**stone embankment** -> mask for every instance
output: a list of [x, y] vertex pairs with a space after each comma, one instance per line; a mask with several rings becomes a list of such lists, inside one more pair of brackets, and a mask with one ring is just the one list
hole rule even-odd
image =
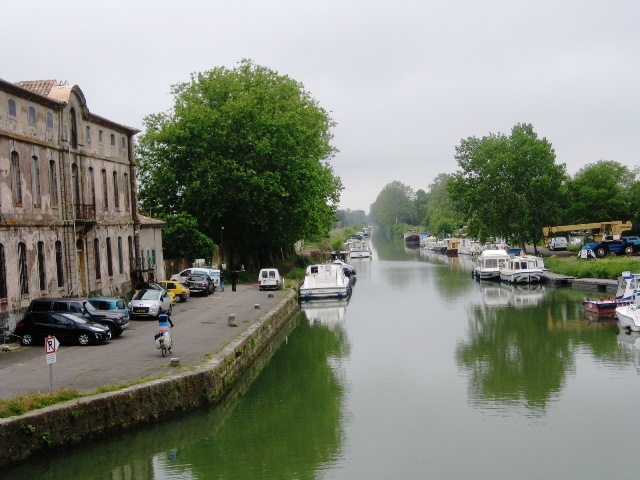
[[216, 404], [227, 394], [242, 375], [256, 360], [270, 342], [299, 309], [296, 291], [291, 289], [276, 306], [249, 326], [235, 339], [205, 363], [189, 371], [119, 390], [62, 403], [16, 417], [0, 419], [0, 467], [26, 459], [42, 451], [52, 451], [151, 422], [161, 417], [207, 405]]

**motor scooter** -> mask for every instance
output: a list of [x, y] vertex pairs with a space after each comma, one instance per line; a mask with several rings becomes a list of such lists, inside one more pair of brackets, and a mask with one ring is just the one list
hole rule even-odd
[[154, 337], [155, 339], [156, 348], [160, 350], [163, 357], [165, 357], [167, 352], [171, 354], [172, 341], [169, 329], [165, 328], [159, 328], [156, 332]]

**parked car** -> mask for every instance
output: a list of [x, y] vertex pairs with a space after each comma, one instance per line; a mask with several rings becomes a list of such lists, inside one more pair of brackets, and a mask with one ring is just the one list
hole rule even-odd
[[170, 314], [172, 310], [172, 304], [167, 291], [163, 290], [162, 291], [154, 289], [143, 289], [134, 295], [129, 305], [130, 312], [133, 318], [139, 317], [156, 318], [162, 313]]
[[159, 283], [153, 282], [138, 282], [134, 288], [134, 295], [138, 293], [138, 291], [145, 289], [153, 289], [167, 292], [169, 294], [172, 306], [176, 304], [176, 299], [175, 294], [170, 293], [163, 287]]
[[205, 274], [191, 274], [187, 279], [185, 283], [189, 289], [191, 294], [198, 293], [202, 294], [207, 296], [214, 291], [214, 286], [213, 288], [212, 282], [209, 276]]
[[169, 292], [173, 294], [177, 299], [179, 298], [181, 302], [187, 301], [190, 295], [189, 288], [185, 285], [176, 280], [164, 280], [157, 283]]
[[122, 313], [128, 321], [130, 319], [130, 315], [129, 310], [124, 299], [120, 297], [94, 297], [88, 299], [89, 303], [95, 307], [98, 312], [103, 311], [109, 311]]
[[[202, 275], [206, 275], [213, 283], [214, 279], [213, 270], [206, 267], [195, 267], [186, 269], [177, 274], [172, 275], [169, 280], [176, 280], [182, 283], [186, 284], [187, 278], [191, 275], [197, 274]], [[216, 286], [214, 283], [214, 292]]]
[[260, 270], [258, 277], [259, 289], [264, 290], [271, 289], [276, 290], [281, 287], [281, 278], [278, 270], [274, 268], [266, 268]]
[[79, 315], [70, 313], [30, 311], [18, 322], [13, 334], [21, 338], [21, 345], [31, 345], [37, 341], [41, 341], [48, 336], [54, 336], [62, 343], [77, 343], [81, 345], [104, 342], [111, 338], [111, 332], [109, 328], [102, 324], [88, 320]]
[[87, 298], [66, 298], [42, 297], [32, 300], [28, 308], [27, 312], [52, 312], [73, 313], [106, 326], [110, 329], [112, 337], [117, 337], [129, 326], [129, 318], [122, 313], [114, 311], [98, 310], [91, 304]]
[[567, 238], [563, 237], [552, 237], [549, 243], [549, 250], [553, 251], [558, 250], [567, 250], [568, 246]]

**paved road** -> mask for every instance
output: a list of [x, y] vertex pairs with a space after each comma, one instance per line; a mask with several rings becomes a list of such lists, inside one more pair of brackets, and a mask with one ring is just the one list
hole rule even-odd
[[[257, 284], [241, 284], [234, 293], [229, 287], [208, 297], [195, 296], [175, 306], [171, 317], [175, 326], [171, 331], [173, 342], [173, 355], [163, 357], [155, 347], [153, 335], [156, 329], [156, 322], [151, 320], [131, 320], [129, 327], [121, 336], [103, 344], [82, 347], [78, 345], [61, 345], [53, 365], [54, 389], [65, 387], [85, 393], [92, 392], [99, 387], [109, 385], [120, 385], [146, 378], [157, 378], [175, 371], [169, 366], [171, 357], [180, 359], [180, 368], [186, 369], [199, 364], [210, 354], [217, 353], [251, 324], [276, 306], [287, 293], [283, 290], [272, 292], [260, 291]], [[0, 353], [0, 399], [39, 391], [48, 391], [50, 387], [49, 367], [46, 362], [44, 345], [37, 345]], [[235, 314], [237, 327], [228, 327], [229, 314]], [[268, 293], [274, 293], [271, 299]], [[261, 308], [255, 309], [257, 303]]]

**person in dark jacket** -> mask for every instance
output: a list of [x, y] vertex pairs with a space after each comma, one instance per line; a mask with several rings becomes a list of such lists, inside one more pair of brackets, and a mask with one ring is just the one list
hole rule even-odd
[[232, 291], [236, 291], [236, 287], [238, 280], [238, 275], [237, 271], [233, 270], [230, 276], [230, 278], [232, 286]]

